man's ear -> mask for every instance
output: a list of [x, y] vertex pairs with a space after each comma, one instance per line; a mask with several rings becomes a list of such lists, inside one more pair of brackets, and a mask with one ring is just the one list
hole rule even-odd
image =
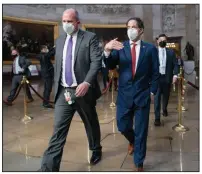
[[139, 36], [143, 34], [144, 33], [144, 29], [141, 29], [139, 35]]

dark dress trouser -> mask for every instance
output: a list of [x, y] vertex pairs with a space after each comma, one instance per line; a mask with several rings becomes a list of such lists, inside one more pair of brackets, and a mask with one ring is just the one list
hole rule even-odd
[[[54, 131], [49, 143], [49, 146], [45, 152], [42, 161], [41, 169], [46, 171], [59, 171], [60, 167], [60, 163], [62, 158], [63, 150], [70, 125], [71, 121], [76, 110], [77, 111], [81, 117], [81, 118], [84, 123], [89, 143], [89, 149], [93, 151], [96, 151], [101, 150], [100, 139], [101, 138], [100, 127], [95, 107], [95, 104], [90, 104], [90, 101], [86, 101], [86, 99], [82, 97], [83, 98], [78, 98], [74, 104], [69, 106], [65, 100], [64, 95], [65, 90], [64, 88], [60, 86], [58, 92], [59, 92], [57, 100], [56, 99], [55, 110]], [[69, 88], [66, 90], [70, 92], [75, 92], [75, 89]]]
[[[44, 67], [42, 68], [45, 69], [41, 72], [43, 81], [44, 81], [44, 88], [43, 97], [45, 100], [43, 102], [44, 106], [45, 105], [49, 104], [50, 96], [50, 95], [52, 91], [53, 82], [54, 76], [54, 68], [50, 67], [49, 70], [48, 68]], [[48, 69], [48, 72], [47, 70], [47, 69]]]
[[[12, 102], [12, 101], [16, 94], [18, 88], [21, 83], [23, 75], [14, 75], [12, 79], [12, 82], [10, 94], [7, 99], [7, 101]], [[29, 100], [30, 98], [30, 100], [33, 99], [29, 88], [27, 84], [26, 87], [26, 94]]]
[[161, 75], [159, 81], [159, 86], [156, 94], [154, 100], [154, 105], [155, 115], [155, 119], [160, 119], [161, 103], [161, 97], [163, 97], [162, 104], [163, 102], [163, 106], [162, 108], [163, 112], [167, 111], [167, 107], [169, 99], [170, 93], [171, 84], [166, 81], [166, 77], [165, 75]]
[[150, 101], [150, 98], [148, 102], [143, 108], [142, 106], [142, 108], [135, 105], [131, 108], [130, 109], [117, 106], [117, 113], [119, 113], [119, 115], [117, 118], [117, 125], [119, 130], [126, 138], [131, 144], [134, 144], [134, 162], [137, 167], [142, 167], [143, 165], [146, 154], [147, 142], [148, 129], [149, 121]]
[[102, 70], [103, 82], [104, 88], [108, 87], [107, 86], [107, 82], [109, 81], [108, 73], [108, 69], [106, 67], [102, 67], [101, 72]]
[[52, 90], [53, 82], [53, 77], [46, 77], [42, 80], [44, 80], [44, 89], [43, 96], [45, 100], [44, 99], [43, 104], [49, 104], [50, 96]]

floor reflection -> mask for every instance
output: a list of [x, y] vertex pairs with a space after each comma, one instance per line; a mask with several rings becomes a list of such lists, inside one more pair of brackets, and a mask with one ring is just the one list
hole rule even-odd
[[[151, 103], [149, 128], [147, 150], [148, 148], [147, 156], [145, 162], [145, 171], [199, 171], [199, 92], [188, 85], [185, 100], [185, 106], [188, 110], [183, 113], [183, 124], [189, 127], [189, 131], [185, 133], [178, 133], [172, 130], [172, 127], [177, 124], [178, 113], [176, 109], [177, 105], [177, 97], [176, 93], [172, 93], [168, 107], [169, 117], [162, 117], [162, 127], [154, 127], [154, 107]], [[3, 148], [4, 152], [3, 161], [4, 170], [21, 171], [35, 171], [39, 168], [41, 157], [48, 144], [50, 136], [52, 135], [53, 129], [54, 112], [50, 109], [48, 110], [41, 107], [42, 101], [33, 93], [34, 102], [28, 104], [28, 115], [34, 118], [29, 123], [25, 124], [20, 121], [23, 117], [24, 110], [23, 105], [23, 93], [21, 92], [14, 105], [10, 107], [3, 105]], [[92, 153], [88, 149], [88, 144], [84, 126], [77, 112], [73, 119], [65, 147], [61, 167], [61, 171], [131, 171], [133, 168], [133, 158], [127, 154], [127, 147], [128, 143], [117, 129], [116, 120], [116, 108], [110, 108], [111, 98], [111, 92], [109, 92], [100, 98], [97, 103], [97, 110], [100, 122], [102, 139], [101, 143], [103, 147], [103, 160], [97, 165], [92, 167], [88, 164]], [[37, 81], [33, 83], [36, 90], [41, 94], [43, 93], [43, 85]], [[8, 82], [3, 82], [3, 97], [5, 98], [9, 93]], [[10, 158], [16, 159], [16, 163], [8, 163]], [[114, 92], [115, 99], [118, 92]], [[53, 100], [53, 93], [50, 98]]]

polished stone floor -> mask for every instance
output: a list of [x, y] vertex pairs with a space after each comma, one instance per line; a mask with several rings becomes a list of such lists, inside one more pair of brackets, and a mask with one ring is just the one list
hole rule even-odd
[[[147, 148], [147, 155], [144, 165], [145, 171], [199, 171], [199, 91], [188, 85], [185, 97], [185, 106], [188, 110], [183, 113], [183, 124], [191, 129], [185, 133], [177, 133], [171, 129], [177, 122], [177, 96], [176, 92], [172, 92], [168, 108], [169, 117], [162, 117], [163, 126], [159, 127], [154, 127], [153, 123], [154, 119], [154, 114], [153, 103], [151, 107], [149, 129]], [[21, 92], [19, 96], [15, 101], [13, 106], [9, 106], [3, 105], [3, 171], [35, 171], [40, 168], [41, 157], [48, 144], [48, 142], [53, 130], [53, 110], [49, 109], [43, 109], [41, 100], [34, 94], [34, 102], [28, 104], [28, 115], [34, 118], [32, 121], [26, 124], [20, 121], [23, 117], [23, 93]], [[69, 133], [65, 147], [61, 165], [61, 171], [132, 171], [133, 167], [133, 158], [127, 152], [127, 142], [121, 134], [117, 131], [115, 115], [117, 109], [109, 107], [111, 100], [111, 91], [98, 100], [97, 110], [101, 127], [102, 140], [101, 143], [103, 147], [103, 158], [101, 162], [95, 166], [91, 167], [88, 163], [91, 152], [88, 151], [88, 146], [84, 126], [78, 114], [75, 115], [71, 125]], [[8, 95], [10, 87], [10, 81], [3, 81], [3, 95], [4, 99]], [[43, 86], [39, 81], [35, 81], [31, 83], [42, 95]], [[115, 91], [115, 96], [118, 94]]]

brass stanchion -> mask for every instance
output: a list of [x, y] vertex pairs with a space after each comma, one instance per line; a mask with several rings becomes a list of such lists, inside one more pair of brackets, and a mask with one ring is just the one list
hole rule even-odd
[[112, 85], [112, 102], [110, 104], [111, 109], [112, 108], [116, 107], [116, 104], [114, 102], [114, 72], [112, 71], [111, 77], [112, 83], [111, 81]]
[[22, 118], [22, 122], [26, 124], [26, 123], [30, 122], [33, 118], [28, 116], [27, 113], [27, 109], [26, 94], [26, 86], [28, 82], [29, 84], [29, 82], [26, 77], [27, 76], [23, 76], [23, 78], [21, 82], [21, 84], [23, 84], [24, 99], [24, 117]]
[[172, 129], [178, 132], [185, 132], [189, 130], [189, 128], [185, 126], [182, 125], [182, 87], [181, 89], [182, 85], [183, 78], [182, 73], [182, 67], [180, 67], [180, 74], [178, 74], [178, 124], [175, 125], [175, 127], [174, 125]]
[[187, 81], [183, 78], [185, 77], [183, 77], [182, 82], [182, 111], [187, 111], [187, 110], [184, 105], [185, 98], [186, 86]]
[[[182, 82], [181, 87], [182, 91], [181, 89], [182, 95], [182, 103], [181, 108], [183, 112], [186, 111], [187, 111], [187, 110], [184, 105], [185, 99], [186, 86], [187, 82], [184, 78], [184, 71], [182, 68]], [[178, 108], [175, 109], [178, 110]]]

